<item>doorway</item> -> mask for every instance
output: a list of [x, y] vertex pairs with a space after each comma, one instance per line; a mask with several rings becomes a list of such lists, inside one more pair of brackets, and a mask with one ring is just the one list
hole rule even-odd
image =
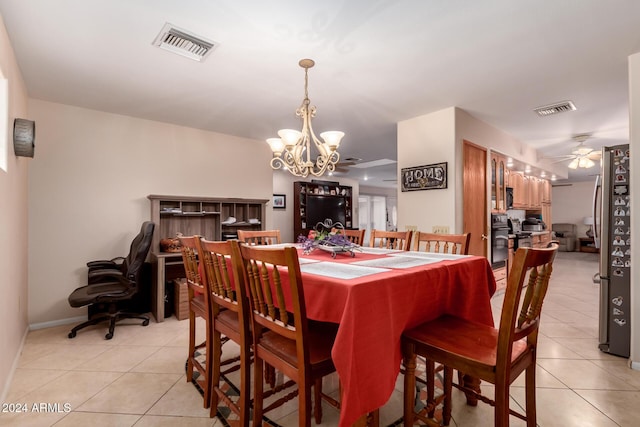
[[370, 238], [370, 230], [374, 229], [383, 230], [387, 230], [390, 217], [388, 218], [386, 197], [382, 196], [366, 195], [360, 195], [358, 199], [359, 207], [359, 229], [366, 229], [364, 240], [364, 242], [369, 242]]
[[487, 164], [487, 150], [482, 147], [465, 140], [463, 144], [463, 232], [471, 234], [469, 245], [469, 254], [483, 256], [487, 257], [487, 239], [488, 233], [487, 226], [488, 222], [487, 217], [487, 184], [486, 180]]

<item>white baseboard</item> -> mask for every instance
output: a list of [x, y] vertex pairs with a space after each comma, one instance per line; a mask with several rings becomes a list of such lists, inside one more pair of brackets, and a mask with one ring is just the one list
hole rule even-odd
[[85, 315], [71, 318], [61, 319], [53, 321], [44, 322], [31, 324], [29, 326], [29, 330], [36, 330], [63, 325], [76, 323], [80, 323], [87, 320], [87, 316]]
[[0, 394], [0, 402], [6, 402], [6, 397], [14, 375], [15, 371], [17, 368], [22, 351], [29, 331], [29, 327], [26, 327], [21, 342], [15, 355], [14, 360]]
[[631, 361], [630, 365], [631, 369], [635, 370], [639, 370], [640, 372], [640, 362], [632, 361]]

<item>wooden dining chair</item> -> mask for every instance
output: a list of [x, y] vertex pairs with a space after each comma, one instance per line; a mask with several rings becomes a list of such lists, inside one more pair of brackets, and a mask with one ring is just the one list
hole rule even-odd
[[[242, 286], [235, 286], [236, 278], [242, 275], [242, 264], [238, 241], [233, 240], [222, 242], [211, 241], [201, 238], [197, 242], [204, 273], [204, 278], [208, 292], [209, 310], [211, 314], [210, 340], [211, 356], [207, 355], [207, 371], [211, 372], [210, 417], [216, 416], [218, 403], [221, 399], [239, 418], [239, 425], [248, 427], [250, 418], [250, 370], [251, 356], [250, 311], [246, 289]], [[220, 385], [221, 375], [237, 369], [235, 365], [223, 372], [224, 367], [236, 361], [238, 358], [240, 371], [239, 399], [236, 403], [228, 397]], [[237, 343], [240, 348], [240, 357], [222, 360], [222, 335]]]
[[[208, 360], [211, 354], [211, 342], [208, 338], [210, 333], [209, 303], [205, 286], [198, 268], [198, 243], [201, 236], [180, 236], [181, 249], [188, 290], [189, 322], [189, 337], [187, 367], [187, 381], [192, 382], [195, 369], [199, 374], [197, 381], [203, 391], [204, 408], [208, 408], [210, 404], [210, 379], [211, 371], [206, 368], [209, 364], [207, 360], [202, 364], [197, 357], [199, 351], [204, 348], [206, 357]], [[205, 338], [203, 342], [196, 344], [196, 334], [197, 316], [205, 319]]]
[[407, 251], [411, 249], [411, 243], [412, 231], [407, 231], [403, 232], [399, 231], [388, 231], [372, 229], [370, 236], [370, 247], [375, 247], [391, 249], [397, 249]]
[[238, 239], [240, 242], [244, 242], [250, 245], [260, 245], [279, 244], [281, 243], [280, 230], [264, 230], [256, 231], [238, 230]]
[[468, 254], [468, 249], [470, 238], [470, 233], [458, 234], [439, 234], [416, 231], [413, 236], [414, 246], [413, 251], [419, 251], [454, 254]]
[[[331, 357], [331, 352], [338, 324], [311, 322], [307, 319], [302, 281], [297, 252], [293, 247], [273, 249], [254, 246], [241, 245], [240, 249], [243, 261], [245, 283], [241, 285], [247, 287], [249, 293], [251, 310], [254, 363], [253, 381], [254, 381], [253, 426], [262, 425], [263, 413], [271, 409], [273, 405], [263, 408], [263, 369], [266, 362], [298, 384], [298, 396], [299, 426], [310, 426], [311, 412], [311, 387], [314, 386], [314, 417], [317, 424], [322, 421], [321, 396], [335, 406], [337, 402], [322, 393], [322, 378], [336, 370]], [[290, 300], [289, 312], [285, 304], [286, 300]], [[274, 402], [278, 405], [283, 402]]]
[[350, 242], [362, 246], [364, 243], [364, 238], [366, 230], [364, 229], [361, 230], [357, 229], [353, 230], [345, 229], [340, 229], [339, 233], [344, 235]]
[[[474, 398], [494, 406], [494, 426], [499, 427], [509, 426], [509, 414], [525, 420], [528, 427], [536, 427], [535, 373], [538, 331], [542, 306], [552, 270], [552, 265], [558, 245], [548, 248], [537, 249], [529, 248], [519, 248], [516, 253], [506, 289], [498, 328], [477, 323], [452, 315], [443, 315], [436, 319], [422, 324], [404, 332], [401, 341], [404, 367], [406, 371], [404, 379], [404, 426], [412, 426], [416, 418], [431, 426], [441, 425], [425, 415], [440, 401], [426, 402], [425, 409], [419, 413], [415, 413], [415, 372], [417, 355], [444, 365], [443, 424], [448, 426], [451, 416], [452, 377], [454, 368], [467, 375], [495, 385], [494, 400], [482, 395], [478, 387], [470, 388], [462, 384], [455, 385]], [[526, 371], [525, 383], [526, 395], [526, 416], [509, 409], [509, 385], [524, 371]], [[433, 376], [426, 381], [435, 381]]]

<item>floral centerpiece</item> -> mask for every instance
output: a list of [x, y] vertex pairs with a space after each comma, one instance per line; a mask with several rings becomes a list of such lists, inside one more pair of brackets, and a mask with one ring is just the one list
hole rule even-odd
[[309, 231], [307, 236], [300, 235], [297, 242], [302, 244], [303, 253], [308, 254], [317, 248], [331, 253], [333, 258], [338, 253], [347, 253], [355, 257], [354, 250], [360, 250], [359, 246], [351, 242], [343, 233], [344, 228], [340, 222], [333, 223], [330, 219], [317, 223], [315, 229]]

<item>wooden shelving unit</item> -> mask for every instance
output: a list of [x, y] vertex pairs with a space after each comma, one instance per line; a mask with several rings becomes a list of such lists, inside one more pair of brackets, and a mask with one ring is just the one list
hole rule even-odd
[[[200, 235], [210, 240], [222, 240], [236, 238], [238, 229], [257, 230], [264, 230], [264, 224], [267, 199], [239, 199], [179, 196], [148, 195], [151, 205], [151, 219], [156, 225], [153, 238], [150, 257], [153, 265], [152, 300], [152, 312], [158, 322], [162, 322], [164, 318], [164, 298], [166, 281], [184, 276], [181, 253], [169, 252], [162, 252], [160, 246], [160, 240], [167, 238], [174, 238], [179, 233], [186, 235]], [[230, 218], [236, 219], [231, 222]]]
[[294, 238], [296, 239], [301, 235], [306, 236], [310, 230], [314, 228], [318, 220], [324, 220], [317, 212], [309, 209], [314, 209], [311, 198], [315, 198], [315, 202], [324, 198], [326, 206], [333, 205], [333, 210], [345, 218], [342, 225], [346, 228], [353, 228], [352, 214], [353, 210], [352, 203], [352, 187], [336, 184], [319, 183], [298, 181], [294, 183]]

